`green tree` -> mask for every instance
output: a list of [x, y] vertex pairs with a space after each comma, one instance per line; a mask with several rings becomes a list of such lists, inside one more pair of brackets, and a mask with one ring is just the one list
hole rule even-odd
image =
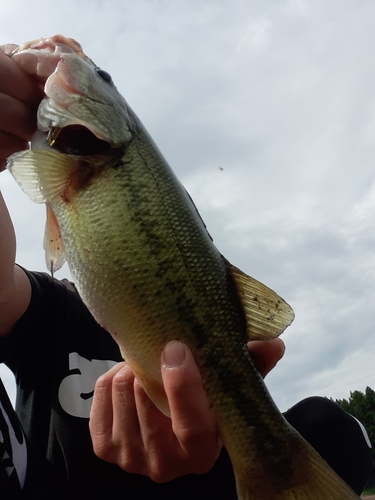
[[357, 391], [351, 392], [348, 400], [344, 399], [334, 401], [343, 409], [359, 420], [365, 427], [372, 445], [373, 466], [367, 487], [375, 487], [375, 391], [368, 387], [367, 386], [365, 392]]

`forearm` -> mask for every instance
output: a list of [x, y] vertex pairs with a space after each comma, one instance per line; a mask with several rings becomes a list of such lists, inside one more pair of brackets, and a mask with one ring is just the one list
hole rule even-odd
[[23, 270], [15, 266], [15, 259], [16, 243], [14, 229], [8, 211], [1, 193], [0, 194], [0, 336], [6, 335], [22, 315], [28, 306], [31, 294], [31, 288], [27, 277]]
[[1, 193], [0, 194], [0, 269], [0, 304], [6, 300], [8, 293], [8, 289], [13, 280], [16, 248], [16, 243], [14, 230], [7, 207]]

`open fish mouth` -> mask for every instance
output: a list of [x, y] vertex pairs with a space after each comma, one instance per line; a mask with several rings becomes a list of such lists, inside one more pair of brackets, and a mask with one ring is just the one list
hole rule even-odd
[[62, 128], [56, 127], [52, 127], [47, 131], [37, 131], [34, 135], [31, 141], [31, 149], [35, 150], [40, 149], [47, 149], [52, 148], [62, 153], [74, 156], [103, 155], [110, 154], [111, 146], [107, 141], [100, 139], [87, 128], [82, 125], [68, 125]]
[[107, 154], [111, 149], [116, 149], [132, 140], [131, 128], [134, 124], [126, 102], [116, 89], [109, 74], [100, 68], [82, 52], [82, 48], [77, 42], [59, 35], [48, 38], [43, 38], [26, 43], [14, 50], [12, 57], [25, 72], [36, 78], [45, 95], [40, 103], [37, 116], [38, 130], [31, 142], [31, 149], [52, 149], [65, 154], [82, 156]]

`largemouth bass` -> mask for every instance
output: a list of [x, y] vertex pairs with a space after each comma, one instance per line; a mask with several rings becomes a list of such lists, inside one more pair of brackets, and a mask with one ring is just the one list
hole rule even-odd
[[46, 71], [45, 94], [38, 111], [38, 131], [31, 142], [31, 150], [17, 153], [9, 157], [8, 168], [22, 188], [34, 202], [47, 204], [45, 248], [48, 268], [53, 272], [67, 260], [81, 297], [99, 324], [109, 331], [118, 343], [125, 359], [150, 397], [163, 412], [169, 412], [160, 372], [160, 353], [169, 340], [179, 339], [191, 349], [201, 374], [206, 393], [216, 413], [222, 440], [230, 456], [236, 479], [238, 498], [242, 500], [346, 500], [359, 498], [330, 468], [312, 448], [282, 417], [251, 360], [246, 347], [247, 340], [275, 338], [293, 321], [293, 310], [276, 293], [230, 264], [215, 247], [191, 199], [172, 171], [136, 116], [115, 87], [110, 76], [91, 61], [76, 42], [58, 35], [52, 38], [26, 43], [13, 56], [27, 72], [41, 74]]

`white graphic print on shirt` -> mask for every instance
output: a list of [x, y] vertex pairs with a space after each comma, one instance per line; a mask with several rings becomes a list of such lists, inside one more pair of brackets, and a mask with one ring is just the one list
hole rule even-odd
[[99, 360], [95, 359], [89, 360], [81, 356], [77, 352], [69, 353], [69, 369], [71, 373], [66, 377], [62, 381], [59, 388], [58, 398], [61, 406], [65, 412], [73, 416], [83, 418], [89, 418], [96, 379], [107, 371], [119, 362], [111, 360]]

